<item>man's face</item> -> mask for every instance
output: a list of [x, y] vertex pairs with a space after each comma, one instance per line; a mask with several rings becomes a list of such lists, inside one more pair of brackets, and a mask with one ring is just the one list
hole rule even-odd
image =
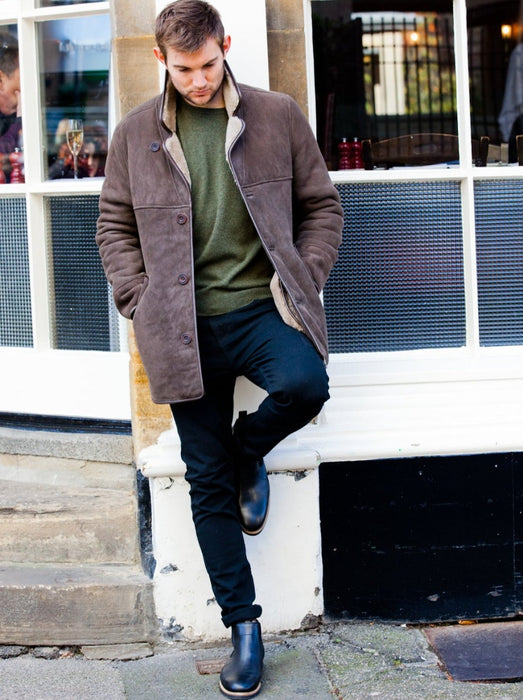
[[20, 88], [19, 69], [17, 69], [8, 77], [4, 72], [0, 71], [0, 111], [5, 115], [9, 115], [17, 111]]
[[187, 102], [194, 106], [208, 108], [220, 108], [224, 106], [222, 88], [224, 73], [224, 60], [230, 46], [230, 37], [224, 37], [223, 51], [215, 39], [209, 38], [199, 50], [193, 53], [185, 53], [169, 47], [165, 58], [158, 49], [155, 49], [155, 55], [166, 67], [174, 87]]

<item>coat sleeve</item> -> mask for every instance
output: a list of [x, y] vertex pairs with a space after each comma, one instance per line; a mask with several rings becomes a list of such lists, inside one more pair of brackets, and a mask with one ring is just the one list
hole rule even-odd
[[293, 161], [293, 212], [294, 242], [314, 281], [318, 291], [322, 290], [332, 268], [336, 261], [342, 236], [343, 216], [339, 195], [331, 180], [323, 158], [307, 119], [297, 104], [291, 100], [291, 142]]
[[128, 165], [126, 137], [123, 128], [117, 128], [113, 137], [106, 164], [105, 178], [100, 198], [100, 213], [97, 226], [96, 240], [106, 276], [112, 287], [116, 306], [120, 313], [127, 318], [131, 318], [147, 282], [145, 268], [132, 201]]

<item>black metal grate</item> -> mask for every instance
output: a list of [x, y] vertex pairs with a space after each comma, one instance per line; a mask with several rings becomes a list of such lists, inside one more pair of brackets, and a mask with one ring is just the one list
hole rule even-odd
[[480, 344], [484, 346], [515, 345], [523, 344], [523, 209], [521, 205], [523, 194], [523, 180], [511, 180], [507, 181], [483, 181], [475, 183], [475, 203], [479, 314], [480, 330]]
[[95, 240], [96, 224], [98, 213], [98, 197], [87, 195], [48, 198], [48, 218], [50, 233], [52, 237], [52, 260], [54, 284], [54, 346], [60, 349], [95, 350], [118, 350], [117, 327], [108, 285], [103, 272]]
[[344, 184], [338, 186], [345, 215], [343, 240], [338, 261], [324, 289], [324, 301], [327, 318], [330, 351], [336, 353], [392, 351], [463, 346], [466, 341], [460, 185], [454, 182], [437, 182], [407, 183]]
[[31, 347], [33, 343], [29, 260], [28, 251], [26, 206], [24, 197], [1, 197], [0, 202], [0, 346]]

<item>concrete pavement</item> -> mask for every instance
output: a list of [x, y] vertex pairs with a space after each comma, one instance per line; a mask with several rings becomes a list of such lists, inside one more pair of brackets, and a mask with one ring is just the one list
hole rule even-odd
[[[265, 638], [266, 655], [263, 685], [259, 698], [286, 700], [292, 698], [363, 700], [374, 698], [381, 700], [431, 698], [467, 699], [469, 698], [523, 698], [523, 683], [462, 683], [451, 681], [441, 669], [422, 631], [418, 628], [378, 623], [331, 622], [311, 631], [285, 634]], [[230, 645], [198, 646], [180, 642], [158, 644], [151, 656], [124, 661], [104, 660], [89, 660], [77, 650], [27, 650], [0, 648], [0, 684], [0, 700], [217, 700], [223, 697], [218, 690], [218, 667], [230, 654]], [[21, 651], [25, 653], [6, 658]], [[53, 658], [39, 658], [42, 654]]]

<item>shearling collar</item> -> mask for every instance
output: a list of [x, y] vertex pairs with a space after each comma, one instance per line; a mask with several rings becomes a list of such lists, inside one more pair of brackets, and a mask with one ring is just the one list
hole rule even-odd
[[[171, 133], [165, 142], [166, 148], [175, 161], [190, 184], [191, 180], [189, 171], [182, 147], [176, 132], [176, 105], [177, 93], [166, 71], [164, 91], [161, 98], [159, 118], [162, 125]], [[243, 129], [243, 121], [236, 114], [241, 102], [241, 91], [226, 61], [223, 88], [223, 93], [226, 110], [229, 118], [227, 128], [225, 146], [225, 153], [226, 157], [233, 143]]]
[[[165, 73], [165, 83], [160, 106], [160, 119], [167, 129], [173, 133], [176, 133], [176, 106], [177, 92], [172, 83], [167, 72]], [[223, 87], [223, 93], [225, 105], [229, 118], [234, 116], [241, 102], [241, 92], [237, 83], [227, 62], [225, 62], [225, 73]]]

